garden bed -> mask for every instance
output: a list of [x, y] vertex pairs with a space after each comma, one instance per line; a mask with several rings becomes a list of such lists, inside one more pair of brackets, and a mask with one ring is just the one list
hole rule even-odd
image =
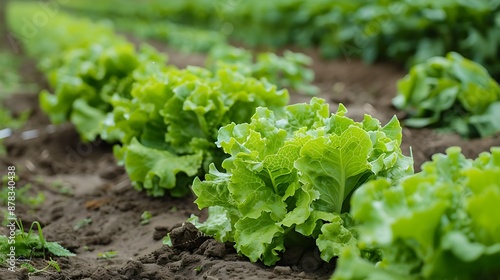
[[[31, 279], [328, 279], [333, 272], [335, 261], [328, 264], [323, 262], [316, 251], [296, 251], [289, 249], [277, 266], [267, 267], [260, 263], [253, 264], [243, 257], [237, 255], [231, 244], [222, 244], [202, 235], [190, 226], [182, 225], [191, 214], [206, 216], [193, 202], [193, 195], [180, 199], [166, 197], [152, 198], [133, 189], [123, 168], [117, 165], [112, 152], [112, 146], [99, 140], [89, 143], [82, 143], [72, 124], [53, 126], [38, 108], [38, 92], [21, 92], [4, 101], [6, 106], [16, 114], [29, 108], [33, 112], [23, 129], [17, 131], [5, 141], [8, 154], [0, 159], [0, 168], [6, 172], [8, 166], [14, 165], [20, 179], [18, 187], [28, 183], [33, 185], [29, 193], [43, 192], [46, 196], [44, 203], [34, 208], [24, 205], [15, 210], [27, 228], [34, 221], [41, 222], [46, 240], [56, 241], [76, 254], [76, 257], [57, 258], [63, 272], [57, 273], [51, 270], [39, 275], [33, 275]], [[331, 103], [331, 110], [336, 110], [338, 103], [343, 103], [349, 111], [347, 115], [359, 121], [366, 112], [385, 123], [398, 112], [390, 105], [396, 93], [396, 81], [405, 75], [406, 71], [397, 65], [387, 64], [367, 65], [357, 60], [322, 60], [316, 50], [300, 50], [314, 58], [315, 84], [322, 91], [319, 96]], [[404, 128], [402, 149], [406, 155], [413, 154], [416, 169], [433, 154], [443, 152], [448, 146], [460, 145], [466, 157], [473, 157], [495, 145], [500, 145], [500, 136], [474, 140], [467, 140], [453, 134], [444, 134], [428, 129], [414, 129]], [[169, 52], [170, 61], [180, 67], [190, 64], [202, 64], [203, 56], [192, 57], [172, 51], [158, 42], [152, 42], [158, 49]], [[20, 70], [26, 81], [36, 81], [42, 87], [46, 86], [41, 74], [35, 71], [35, 63], [27, 61]], [[22, 270], [14, 274], [4, 274], [5, 279], [27, 279], [27, 270]], [[291, 103], [307, 102], [311, 97], [291, 93]], [[172, 230], [173, 249], [162, 245], [162, 238]], [[141, 226], [141, 213], [148, 211], [153, 215], [149, 223]], [[117, 256], [110, 258], [98, 258], [98, 253], [117, 251]], [[92, 219], [89, 224], [76, 230], [75, 225], [86, 219]], [[29, 139], [21, 132], [35, 130], [36, 137]], [[33, 259], [34, 265], [38, 267], [44, 266], [43, 261]], [[7, 234], [3, 227], [0, 234]]]

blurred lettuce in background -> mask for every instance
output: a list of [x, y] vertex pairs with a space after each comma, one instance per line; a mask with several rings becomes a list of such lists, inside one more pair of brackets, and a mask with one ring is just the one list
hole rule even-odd
[[428, 60], [411, 68], [409, 74], [398, 82], [398, 95], [392, 100], [395, 107], [408, 113], [410, 117], [403, 123], [412, 127], [419, 127], [432, 126], [455, 131], [465, 137], [484, 137], [492, 135], [500, 131], [500, 86], [489, 74], [485, 68], [478, 64], [463, 57], [457, 53], [453, 52], [444, 57], [435, 57]]

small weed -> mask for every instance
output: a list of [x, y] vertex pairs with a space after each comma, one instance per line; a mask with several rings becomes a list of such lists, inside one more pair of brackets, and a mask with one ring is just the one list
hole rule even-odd
[[[2, 185], [4, 186], [8, 185], [7, 184], [10, 180], [8, 176], [7, 175], [3, 175], [5, 176], [2, 176]], [[15, 182], [17, 183], [19, 181], [19, 177], [17, 174], [14, 179]]]
[[144, 211], [141, 216], [141, 225], [145, 225], [150, 223], [150, 219], [152, 218], [152, 214], [148, 211]]
[[170, 234], [170, 233], [166, 235], [162, 240], [162, 244], [166, 245], [170, 247], [172, 247], [173, 246], [171, 241]]
[[76, 231], [77, 231], [85, 227], [86, 227], [92, 223], [94, 221], [90, 218], [86, 218], [79, 221], [74, 225], [73, 229]]
[[66, 195], [71, 195], [73, 191], [72, 190], [71, 188], [64, 183], [61, 179], [57, 179], [51, 183], [51, 187], [56, 190], [61, 194]]
[[24, 268], [25, 268], [29, 271], [28, 272], [32, 274], [36, 272], [37, 270], [32, 264], [28, 263], [24, 263], [19, 267]]
[[34, 266], [29, 263], [24, 263], [20, 266], [23, 268], [26, 268], [28, 271], [30, 275], [32, 275], [42, 273], [47, 271], [50, 267], [54, 268], [57, 272], [60, 272], [61, 270], [58, 263], [54, 260], [51, 257], [49, 261], [47, 261], [47, 266], [43, 267], [45, 268], [39, 269], [35, 268]]
[[[18, 229], [15, 231], [14, 242], [16, 257], [23, 257], [27, 258], [36, 257], [46, 257], [46, 252], [56, 256], [76, 256], [56, 242], [49, 242], [44, 239], [40, 223], [36, 221], [32, 223], [28, 232], [24, 232], [24, 228], [20, 220], [16, 220], [15, 225], [16, 223]], [[9, 242], [10, 238], [4, 235], [0, 235], [0, 263], [5, 263], [7, 254], [10, 252], [11, 242]], [[37, 227], [37, 234], [35, 234], [34, 227]], [[14, 226], [12, 221], [12, 226]]]
[[[17, 187], [15, 190], [16, 198], [16, 204], [28, 205], [34, 208], [42, 204], [45, 200], [45, 196], [43, 192], [38, 192], [35, 196], [31, 195], [31, 196], [27, 194], [33, 185], [27, 184], [21, 187]], [[12, 191], [7, 187], [4, 177], [4, 187], [0, 191], [0, 204], [4, 206], [9, 196], [8, 193]], [[14, 180], [17, 182], [19, 179]]]
[[198, 274], [201, 272], [202, 272], [203, 268], [202, 266], [198, 266], [194, 268], [194, 269], [197, 275]]
[[5, 227], [10, 224], [10, 220], [8, 220], [12, 217], [10, 212], [6, 209], [1, 209], [0, 211], [1, 211], [3, 218], [1, 225], [4, 227]]
[[51, 187], [57, 189], [59, 189], [63, 187], [64, 186], [64, 182], [60, 179], [58, 179], [54, 180], [51, 184]]
[[119, 254], [118, 253], [117, 251], [109, 251], [102, 253], [98, 253], [97, 255], [98, 259], [110, 259], [115, 257]]

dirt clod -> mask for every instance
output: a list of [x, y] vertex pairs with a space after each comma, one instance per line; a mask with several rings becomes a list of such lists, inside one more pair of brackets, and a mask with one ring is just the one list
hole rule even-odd
[[292, 273], [292, 269], [288, 266], [276, 266], [273, 271], [275, 273], [281, 275], [290, 275]]
[[187, 223], [183, 223], [181, 227], [174, 228], [170, 233], [171, 242], [173, 247], [179, 249], [188, 250], [192, 250], [196, 249], [202, 245], [204, 241], [210, 238], [202, 234], [193, 224], [185, 222]]
[[217, 241], [213, 239], [208, 239], [210, 240], [206, 240], [201, 246], [200, 249], [204, 247], [203, 254], [205, 256], [210, 257], [223, 258], [226, 254], [226, 248], [225, 244], [218, 242]]
[[156, 240], [162, 240], [169, 232], [170, 231], [168, 227], [162, 226], [156, 226], [154, 230], [155, 230], [153, 234], [153, 239]]
[[139, 261], [129, 260], [120, 270], [119, 268], [119, 273], [128, 279], [134, 279], [138, 277], [143, 270], [144, 269], [144, 265]]
[[303, 270], [308, 272], [312, 272], [318, 270], [323, 263], [324, 263], [314, 251], [309, 251], [305, 253], [304, 254], [299, 263]]

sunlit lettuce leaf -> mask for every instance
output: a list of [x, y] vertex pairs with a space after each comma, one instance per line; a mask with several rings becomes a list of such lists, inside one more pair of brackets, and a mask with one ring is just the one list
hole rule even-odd
[[[200, 208], [221, 207], [225, 209], [227, 222], [232, 223], [231, 231], [219, 232], [222, 223], [213, 226], [210, 217], [206, 224], [197, 224], [205, 233], [216, 236], [231, 236], [226, 240], [234, 240], [236, 249], [254, 261], [261, 260], [267, 265], [272, 265], [280, 259], [280, 252], [285, 251], [285, 245], [292, 239], [299, 244], [307, 244], [315, 240], [320, 249], [322, 258], [327, 261], [340, 254], [342, 248], [348, 247], [357, 248], [357, 240], [351, 223], [346, 223], [339, 215], [349, 210], [349, 199], [352, 192], [366, 181], [379, 176], [396, 180], [413, 173], [412, 159], [403, 155], [399, 146], [401, 139], [401, 128], [395, 119], [383, 128], [377, 120], [367, 116], [364, 122], [356, 122], [345, 116], [346, 108], [341, 104], [336, 114], [330, 114], [328, 106], [323, 99], [313, 98], [309, 104], [296, 104], [287, 106], [285, 110], [274, 112], [265, 108], [257, 108], [249, 123], [229, 124], [219, 129], [217, 144], [230, 156], [221, 164], [227, 171], [222, 173], [212, 166], [204, 181], [194, 180], [193, 190], [197, 197], [196, 202]], [[388, 170], [405, 170], [400, 172], [392, 172]]]
[[295, 166], [301, 174], [301, 182], [304, 184], [309, 184], [320, 193], [319, 198], [312, 203], [312, 207], [317, 210], [340, 213], [342, 209], [343, 202], [350, 193], [372, 175], [371, 167], [367, 160], [372, 147], [368, 133], [359, 127], [351, 126], [339, 135], [333, 134], [312, 139], [305, 144], [301, 149], [301, 157], [295, 162]]

